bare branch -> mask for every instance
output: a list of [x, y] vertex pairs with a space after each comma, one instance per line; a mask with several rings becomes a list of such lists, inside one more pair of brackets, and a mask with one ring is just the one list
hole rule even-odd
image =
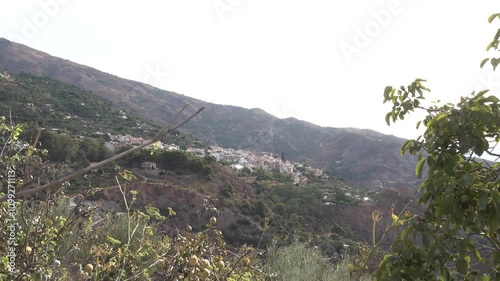
[[[26, 159], [25, 170], [24, 181], [28, 181], [29, 167], [30, 169], [32, 152], [29, 148], [26, 153]], [[35, 138], [33, 142], [32, 148], [33, 150], [36, 148], [37, 144], [42, 132], [40, 128], [37, 128], [37, 130]]]
[[500, 154], [494, 153], [490, 151], [486, 150], [485, 153], [489, 154], [490, 156], [494, 156], [498, 158], [496, 159], [495, 160], [495, 161], [499, 159], [500, 158]]

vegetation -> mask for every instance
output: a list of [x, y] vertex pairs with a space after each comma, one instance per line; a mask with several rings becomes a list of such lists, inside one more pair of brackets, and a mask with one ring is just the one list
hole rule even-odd
[[[151, 149], [143, 149], [145, 150], [137, 151], [129, 155], [119, 162], [122, 166], [129, 167], [136, 167], [142, 163], [148, 161], [156, 163], [159, 168], [167, 170], [176, 171], [179, 173], [191, 172], [207, 176], [212, 173], [211, 160], [207, 158], [201, 158], [194, 156], [187, 152], [178, 150], [161, 150], [153, 152]], [[127, 150], [126, 146], [123, 150]]]
[[[343, 257], [341, 261], [337, 265], [334, 269], [323, 256], [319, 250], [307, 247], [302, 243], [295, 242], [289, 246], [283, 247], [274, 246], [270, 248], [266, 260], [265, 270], [268, 274], [276, 276], [276, 280], [282, 281], [289, 280], [314, 281], [338, 281], [351, 279], [351, 273], [349, 269], [349, 260], [347, 256]], [[362, 281], [373, 280], [369, 275], [363, 275], [360, 280]]]
[[[93, 169], [87, 167], [76, 173], [43, 161], [49, 160], [54, 163], [104, 160], [108, 151], [103, 148], [103, 140], [76, 140], [66, 135], [32, 128], [23, 133], [22, 126], [6, 122], [6, 118], [0, 119], [1, 149], [0, 160], [2, 182], [6, 184], [6, 192], [1, 194], [5, 200], [1, 203], [0, 214], [2, 227], [0, 237], [0, 243], [9, 246], [0, 248], [0, 279], [6, 280], [177, 280], [263, 280], [270, 277], [261, 269], [263, 260], [258, 258], [256, 251], [245, 246], [228, 252], [221, 232], [215, 228], [218, 209], [207, 206], [206, 211], [214, 213], [205, 228], [197, 232], [188, 229], [174, 236], [165, 235], [160, 230], [163, 222], [176, 214], [170, 207], [166, 214], [154, 206], [134, 207], [138, 193], [128, 189], [128, 182], [134, 180], [132, 173], [123, 170], [116, 179], [126, 210], [125, 214], [107, 213], [84, 200], [85, 196], [78, 195], [69, 201], [63, 192], [68, 189], [70, 179]], [[129, 158], [123, 161], [154, 160], [170, 169], [187, 169], [204, 174], [210, 174], [213, 161], [210, 157], [201, 159], [180, 151], [161, 152], [141, 151], [140, 147], [129, 152]], [[226, 181], [222, 192], [227, 197], [234, 193], [231, 181]], [[23, 134], [26, 139], [30, 139], [34, 145], [18, 141]], [[53, 168], [57, 168], [53, 175], [61, 180], [52, 181], [49, 177]], [[38, 187], [30, 190], [32, 178], [38, 181]], [[159, 135], [144, 144], [152, 144]], [[21, 194], [29, 197], [22, 199]], [[77, 202], [74, 198], [83, 198]]]
[[[289, 245], [297, 240], [319, 248], [321, 252], [334, 260], [338, 260], [341, 255], [345, 254], [348, 246], [352, 251], [353, 257], [359, 255], [357, 248], [364, 243], [357, 243], [365, 239], [353, 231], [348, 224], [335, 224], [336, 228], [332, 226], [332, 220], [335, 221], [335, 215], [340, 216], [344, 207], [359, 205], [360, 200], [352, 197], [364, 192], [350, 187], [336, 179], [318, 179], [311, 177], [307, 183], [299, 187], [294, 184], [292, 179], [285, 174], [256, 170], [254, 174], [256, 181], [252, 184], [257, 195], [254, 199], [243, 200], [238, 207], [244, 215], [251, 217], [255, 221], [259, 221], [265, 230], [265, 236], [258, 233], [252, 234], [247, 232], [239, 231], [240, 227], [246, 224], [245, 220], [238, 222], [239, 227], [235, 226], [233, 232], [227, 235], [231, 242], [238, 244], [244, 241], [255, 246], [262, 245], [271, 245], [271, 243], [281, 246]], [[346, 195], [349, 191], [353, 195]]]
[[[2, 247], [0, 263], [0, 279], [5, 280], [172, 280], [178, 279], [189, 280], [236, 280], [241, 277], [245, 280], [256, 279], [263, 280], [265, 275], [251, 263], [252, 250], [246, 247], [235, 253], [226, 252], [220, 231], [215, 229], [215, 216], [208, 222], [206, 229], [198, 233], [186, 232], [174, 238], [160, 234], [158, 227], [161, 222], [169, 217], [160, 216], [159, 210], [153, 207], [148, 207], [143, 211], [131, 208], [137, 195], [133, 192], [127, 192], [126, 183], [120, 187], [127, 210], [126, 214], [120, 216], [101, 212], [83, 202], [71, 208], [59, 191], [43, 201], [29, 200], [17, 203], [13, 209], [8, 202], [2, 203], [2, 225], [12, 225], [9, 214], [19, 214], [19, 221], [15, 223], [15, 243], [8, 248]], [[7, 246], [10, 228], [2, 228], [0, 240]], [[131, 174], [125, 173], [120, 174], [128, 179]], [[168, 216], [175, 216], [175, 212], [171, 209]]]
[[128, 182], [134, 179], [131, 172], [123, 171], [116, 178], [126, 212], [122, 214], [104, 212], [84, 200], [69, 199], [63, 195], [67, 184], [59, 188], [47, 189], [43, 196], [24, 199], [16, 198], [15, 193], [9, 191], [22, 186], [22, 168], [40, 162], [46, 151], [30, 145], [20, 150], [14, 146], [22, 131], [21, 126], [7, 124], [4, 117], [0, 123], [0, 132], [3, 138], [1, 161], [2, 182], [8, 183], [7, 200], [1, 203], [0, 216], [2, 227], [0, 235], [0, 244], [9, 246], [0, 248], [0, 279], [5, 280], [245, 280], [288, 280], [297, 273], [290, 268], [296, 263], [288, 263], [289, 272], [283, 267], [286, 257], [295, 257], [297, 247], [304, 261], [312, 262], [296, 277], [309, 275], [316, 277], [332, 273], [337, 277], [329, 280], [347, 280], [347, 264], [341, 263], [334, 272], [318, 251], [308, 249], [303, 245], [294, 245], [287, 248], [270, 250], [268, 258], [261, 258], [261, 254], [249, 247], [227, 250], [220, 231], [215, 228], [218, 211], [214, 207], [206, 206], [206, 211], [212, 215], [204, 229], [194, 233], [190, 226], [173, 236], [164, 235], [160, 230], [161, 223], [177, 215], [170, 207], [165, 215], [152, 205], [141, 208], [134, 207], [138, 193], [128, 188]]
[[[401, 153], [417, 154], [419, 159], [415, 171], [418, 177], [425, 176], [425, 181], [420, 187], [421, 196], [418, 203], [424, 207], [424, 214], [411, 217], [393, 217], [394, 222], [400, 222], [405, 228], [396, 238], [389, 253], [384, 257], [377, 275], [377, 280], [500, 280], [500, 163], [483, 160], [477, 157], [486, 156], [500, 158], [495, 148], [500, 140], [500, 99], [494, 95], [487, 95], [488, 90], [473, 92], [471, 96], [462, 98], [456, 103], [425, 105], [424, 92], [431, 91], [423, 85], [425, 80], [417, 79], [410, 84], [399, 88], [386, 87], [383, 101], [392, 103], [392, 110], [386, 116], [387, 124], [402, 119], [415, 110], [423, 110], [427, 115], [423, 120], [417, 123], [417, 128], [423, 124], [425, 131], [418, 139], [408, 141], [401, 147]], [[488, 48], [499, 52], [500, 28]], [[487, 58], [480, 63], [483, 67], [489, 60], [494, 70], [500, 63], [500, 58]], [[488, 18], [490, 22], [500, 18], [500, 14], [495, 14]]]
[[[108, 133], [115, 134], [129, 134], [134, 136], [151, 137], [161, 128], [150, 120], [145, 119], [116, 107], [113, 103], [94, 94], [55, 80], [23, 73], [19, 75], [9, 75], [10, 79], [17, 82], [3, 85], [0, 89], [0, 93], [3, 101], [0, 105], [0, 116], [11, 116], [13, 122], [31, 124], [35, 127], [40, 127], [69, 136], [80, 136], [88, 138], [106, 138]], [[167, 135], [161, 140], [167, 143], [175, 143], [185, 148], [199, 142], [189, 136], [175, 131], [173, 134]]]
[[[99, 162], [113, 155], [111, 152], [105, 145], [105, 139], [99, 139], [90, 138], [82, 139], [76, 139], [70, 136], [53, 132], [47, 130], [43, 130], [40, 135], [39, 140], [40, 148], [45, 149], [52, 152], [45, 157], [44, 160], [48, 160], [54, 163], [66, 163], [70, 164], [74, 163], [78, 163], [82, 166], [87, 166], [92, 162]], [[28, 136], [22, 139], [29, 139]]]
[[[24, 194], [32, 194], [42, 190], [46, 191], [41, 198], [32, 197], [24, 200], [17, 196], [23, 187], [30, 183], [23, 181], [39, 175], [32, 173], [33, 165], [39, 164], [46, 151], [31, 145], [19, 145], [18, 139], [22, 131], [21, 126], [6, 123], [3, 116], [0, 120], [0, 133], [2, 137], [2, 147], [0, 157], [2, 183], [6, 183], [6, 192], [1, 194], [5, 200], [1, 203], [0, 215], [2, 227], [0, 238], [3, 245], [9, 245], [0, 249], [0, 276], [2, 280], [82, 280], [86, 279], [103, 280], [158, 280], [171, 279], [206, 280], [214, 278], [228, 280], [247, 280], [255, 278], [262, 279], [263, 273], [253, 266], [249, 257], [252, 249], [242, 249], [236, 253], [230, 254], [225, 251], [220, 231], [213, 229], [216, 222], [215, 216], [211, 218], [205, 230], [194, 234], [178, 235], [174, 239], [158, 233], [159, 222], [167, 219], [160, 214], [158, 209], [150, 206], [144, 210], [132, 209], [132, 204], [136, 201], [137, 192], [127, 190], [126, 182], [132, 179], [132, 173], [125, 171], [120, 174], [124, 181], [124, 186], [117, 181], [126, 209], [126, 214], [117, 218], [96, 209], [82, 200], [75, 205], [70, 201], [64, 200], [63, 192], [66, 182], [59, 188], [56, 181], [52, 184], [46, 184], [43, 189], [37, 188]], [[175, 212], [170, 208], [168, 216], [174, 216]], [[151, 143], [157, 139], [161, 132], [154, 138], [145, 144]], [[86, 170], [80, 172], [71, 175], [83, 174]], [[39, 140], [40, 133], [34, 139]], [[68, 175], [62, 179], [71, 179]]]

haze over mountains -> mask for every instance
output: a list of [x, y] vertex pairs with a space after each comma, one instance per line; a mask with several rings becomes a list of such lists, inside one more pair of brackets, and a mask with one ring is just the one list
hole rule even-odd
[[419, 182], [414, 173], [415, 159], [407, 155], [401, 156], [399, 150], [404, 140], [393, 136], [384, 135], [375, 131], [350, 128], [338, 128], [322, 127], [293, 118], [279, 119], [260, 109], [248, 109], [232, 106], [214, 104], [156, 88], [146, 84], [121, 78], [114, 75], [105, 73], [93, 68], [55, 57], [40, 51], [0, 38], [0, 70], [15, 74], [23, 72], [58, 80], [92, 92], [122, 108], [160, 124], [173, 117], [178, 110], [187, 102], [191, 105], [184, 114], [184, 118], [193, 113], [200, 107], [205, 107], [204, 111], [183, 129], [196, 137], [211, 144], [229, 148], [272, 152], [276, 154], [284, 153], [287, 159], [300, 162], [329, 171], [357, 185], [373, 189], [407, 187], [416, 188]]

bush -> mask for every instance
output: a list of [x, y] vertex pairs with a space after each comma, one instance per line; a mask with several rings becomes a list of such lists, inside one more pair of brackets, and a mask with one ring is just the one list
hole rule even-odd
[[[298, 280], [303, 281], [350, 281], [349, 260], [346, 258], [342, 259], [335, 268], [327, 260], [318, 249], [308, 248], [304, 243], [294, 242], [291, 246], [281, 247], [271, 246], [264, 268], [265, 273], [277, 275], [275, 280], [282, 281]], [[363, 276], [360, 280], [364, 281], [371, 280], [370, 276]]]
[[232, 184], [228, 181], [226, 181], [224, 186], [223, 187], [221, 191], [221, 193], [224, 197], [228, 198], [233, 194], [234, 190], [234, 188]]
[[257, 200], [254, 205], [255, 211], [255, 213], [259, 215], [262, 218], [264, 218], [268, 216], [269, 212], [269, 208], [267, 204], [263, 201], [261, 200]]
[[[137, 195], [136, 191], [126, 192], [126, 187], [120, 187], [123, 197], [127, 206], [125, 214], [109, 216], [109, 214], [93, 212], [93, 207], [78, 205], [72, 209], [68, 209], [68, 199], [63, 198], [60, 193], [45, 201], [26, 201], [21, 204], [16, 204], [16, 213], [23, 216], [17, 229], [17, 245], [12, 248], [16, 256], [15, 278], [10, 275], [7, 258], [0, 259], [0, 280], [264, 280], [266, 276], [255, 266], [257, 259], [252, 248], [244, 247], [230, 252], [226, 251], [221, 232], [215, 228], [215, 218], [211, 218], [205, 229], [198, 232], [178, 233], [175, 238], [163, 235], [158, 230], [159, 225], [166, 218], [160, 214], [160, 210], [153, 207], [146, 207], [144, 211], [130, 209]], [[9, 216], [3, 211], [7, 209], [8, 202], [2, 202], [0, 212], [0, 224], [8, 225]], [[6, 247], [0, 249], [0, 257], [7, 257]], [[0, 241], [7, 245], [7, 241], [2, 239], [9, 234], [2, 231]], [[165, 211], [168, 216], [175, 216], [175, 212], [170, 208]]]
[[345, 236], [346, 234], [343, 228], [336, 223], [334, 223], [331, 228], [331, 232], [337, 234], [341, 236]]

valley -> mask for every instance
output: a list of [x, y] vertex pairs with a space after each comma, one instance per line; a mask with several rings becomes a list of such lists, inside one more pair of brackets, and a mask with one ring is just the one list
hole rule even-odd
[[[298, 241], [316, 247], [333, 263], [340, 262], [343, 255], [363, 256], [361, 249], [370, 243], [372, 236], [371, 224], [373, 211], [380, 210], [387, 214], [393, 209], [419, 212], [414, 203], [417, 182], [412, 167], [414, 159], [399, 156], [399, 146], [403, 140], [368, 130], [324, 128], [292, 118], [279, 119], [261, 110], [211, 104], [115, 77], [8, 42], [0, 40], [4, 50], [14, 49], [19, 56], [0, 56], [0, 68], [9, 70], [13, 82], [0, 87], [1, 104], [0, 115], [23, 127], [19, 146], [26, 147], [38, 138], [38, 148], [49, 152], [42, 156], [33, 176], [42, 176], [45, 170], [53, 170], [56, 178], [83, 168], [138, 145], [154, 135], [165, 120], [174, 114], [172, 110], [187, 102], [192, 104], [191, 109], [204, 106], [205, 111], [179, 130], [166, 135], [153, 147], [134, 152], [117, 161], [96, 169], [86, 176], [70, 181], [61, 189], [72, 208], [95, 208], [94, 218], [100, 225], [111, 223], [115, 215], [127, 213], [127, 200], [134, 202], [134, 210], [146, 212], [151, 207], [158, 208], [158, 215], [170, 217], [158, 226], [158, 230], [171, 237], [204, 231], [208, 220], [216, 214], [218, 219], [214, 226], [220, 229], [226, 243], [235, 248], [249, 245], [257, 249], [265, 249], [275, 244], [286, 246]], [[171, 107], [147, 108], [148, 103], [160, 104], [162, 99]], [[386, 250], [393, 239], [389, 237], [380, 246]], [[37, 54], [36, 64], [22, 61]], [[376, 228], [375, 235], [383, 236], [384, 228]], [[126, 185], [131, 195], [123, 194], [122, 185]], [[384, 215], [381, 223], [388, 223], [391, 216]], [[84, 198], [76, 205], [74, 198]], [[373, 272], [376, 265], [375, 261], [370, 267]]]

